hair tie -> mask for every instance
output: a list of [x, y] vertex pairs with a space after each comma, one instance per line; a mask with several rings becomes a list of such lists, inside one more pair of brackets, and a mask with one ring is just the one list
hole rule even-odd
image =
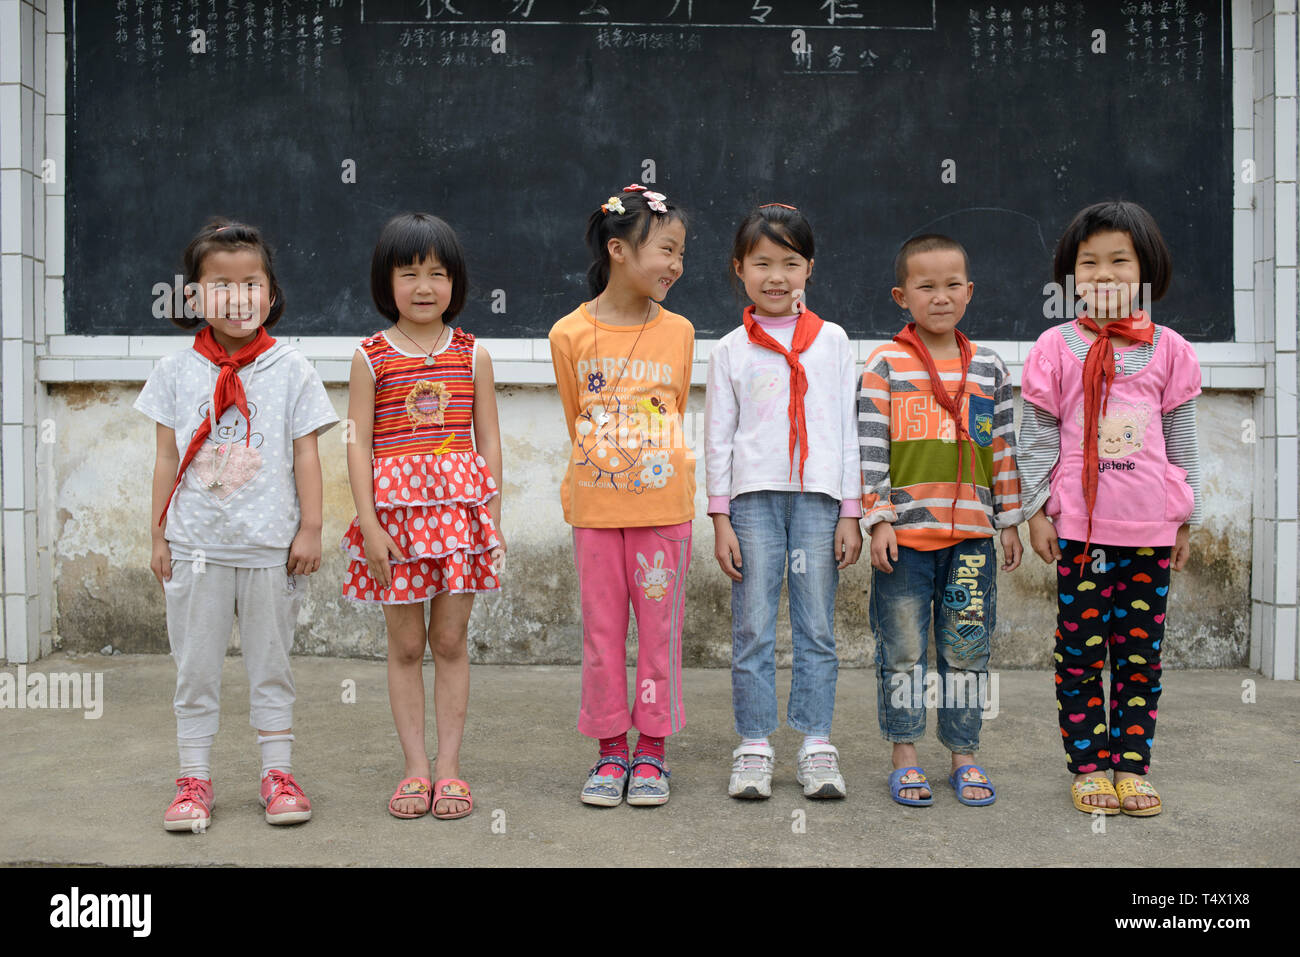
[[613, 212], [623, 215], [626, 211], [618, 196], [610, 196], [607, 202], [601, 205], [600, 209], [606, 213]]
[[796, 206], [775, 202], [760, 205], [759, 208], [778, 207], [793, 211], [798, 211]]

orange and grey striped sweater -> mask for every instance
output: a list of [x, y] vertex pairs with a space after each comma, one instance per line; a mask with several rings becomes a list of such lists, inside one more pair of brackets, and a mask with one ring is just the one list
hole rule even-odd
[[[1017, 525], [1021, 520], [1020, 489], [1015, 460], [1014, 404], [1010, 375], [998, 354], [975, 343], [961, 410], [974, 443], [973, 464], [970, 442], [964, 454], [962, 484], [956, 485], [958, 456], [953, 419], [935, 399], [926, 366], [910, 347], [892, 341], [876, 349], [866, 363], [859, 396], [859, 437], [863, 477], [863, 515], [867, 528], [882, 520], [893, 523], [899, 545], [923, 551], [943, 548], [965, 539], [993, 536], [994, 530]], [[935, 360], [941, 380], [952, 396], [961, 382], [961, 359]]]

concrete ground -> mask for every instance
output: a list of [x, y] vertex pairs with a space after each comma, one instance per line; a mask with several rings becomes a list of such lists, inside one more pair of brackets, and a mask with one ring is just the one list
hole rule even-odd
[[[1153, 773], [1167, 810], [1153, 819], [1107, 818], [1103, 834], [1070, 803], [1049, 673], [1001, 672], [997, 716], [985, 722], [980, 760], [1000, 791], [995, 806], [961, 807], [946, 783], [948, 757], [931, 732], [918, 750], [936, 789], [933, 807], [901, 808], [887, 796], [888, 747], [878, 736], [873, 671], [844, 669], [840, 675], [834, 733], [850, 795], [842, 802], [809, 802], [793, 779], [798, 736], [785, 727], [776, 733], [777, 771], [771, 800], [745, 803], [726, 797], [732, 734], [729, 671], [689, 670], [684, 677], [688, 727], [669, 741], [673, 796], [666, 807], [597, 809], [580, 804], [577, 795], [595, 748], [574, 730], [579, 690], [577, 667], [475, 666], [462, 770], [477, 799], [473, 815], [455, 822], [393, 819], [384, 808], [403, 767], [388, 705], [383, 661], [299, 657], [294, 664], [298, 690], [294, 768], [316, 808], [311, 823], [272, 829], [257, 802], [259, 759], [247, 718], [247, 683], [240, 658], [227, 658], [223, 690], [224, 725], [213, 752], [216, 813], [206, 834], [166, 833], [159, 820], [174, 791], [173, 664], [168, 656], [55, 656], [38, 661], [27, 673], [103, 672], [103, 714], [96, 720], [70, 710], [0, 710], [0, 864], [317, 866], [836, 865], [1106, 866], [1119, 859], [1151, 866], [1271, 867], [1300, 865], [1300, 684], [1269, 681], [1245, 670], [1171, 671], [1163, 694]], [[343, 701], [348, 682], [355, 682], [355, 704]], [[789, 671], [781, 671], [777, 687], [788, 693]]]

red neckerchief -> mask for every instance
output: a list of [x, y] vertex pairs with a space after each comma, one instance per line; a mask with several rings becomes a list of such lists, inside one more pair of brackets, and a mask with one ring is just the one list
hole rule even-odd
[[274, 346], [276, 340], [263, 328], [259, 327], [253, 339], [232, 356], [217, 341], [211, 327], [206, 325], [195, 337], [193, 348], [198, 353], [220, 367], [211, 402], [211, 411], [196, 431], [179, 466], [176, 481], [160, 516], [159, 526], [163, 525], [167, 512], [187, 468], [210, 434], [212, 421], [219, 419], [232, 406], [236, 406], [246, 419], [246, 446], [251, 442], [251, 422], [244, 387], [237, 370], [251, 363], [259, 356]]
[[[901, 332], [893, 337], [893, 341], [912, 347], [922, 360], [928, 373], [936, 402], [949, 413], [954, 423], [958, 455], [955, 487], [958, 491], [953, 498], [951, 531], [955, 536], [955, 515], [962, 475], [965, 441], [974, 442], [960, 413], [961, 402], [966, 390], [967, 380], [973, 349], [969, 339], [961, 331], [954, 329], [954, 334], [960, 353], [962, 377], [956, 394], [950, 396], [940, 377], [934, 360], [928, 348], [916, 333], [916, 322], [909, 322]], [[972, 447], [971, 454], [972, 488], [975, 489], [975, 451]]]
[[765, 330], [754, 316], [755, 307], [751, 305], [744, 310], [743, 321], [750, 343], [781, 354], [790, 366], [789, 435], [790, 476], [793, 477], [795, 444], [799, 445], [799, 471], [801, 492], [803, 488], [803, 474], [808, 448], [804, 401], [808, 386], [807, 376], [798, 356], [813, 344], [823, 325], [823, 320], [810, 310], [804, 309], [798, 316], [790, 349], [786, 349]]
[[1097, 495], [1099, 478], [1098, 426], [1100, 417], [1104, 415], [1112, 382], [1115, 374], [1112, 335], [1122, 335], [1130, 339], [1151, 344], [1154, 338], [1154, 325], [1144, 311], [1138, 310], [1131, 316], [1099, 326], [1091, 317], [1081, 314], [1077, 317], [1079, 324], [1096, 335], [1085, 359], [1083, 374], [1084, 398], [1084, 424], [1083, 440], [1084, 460], [1082, 481], [1088, 516], [1088, 528], [1084, 552], [1085, 556], [1090, 545], [1093, 511]]

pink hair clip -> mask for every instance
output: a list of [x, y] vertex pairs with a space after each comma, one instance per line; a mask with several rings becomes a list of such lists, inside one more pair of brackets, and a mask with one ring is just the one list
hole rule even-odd
[[666, 196], [660, 193], [649, 191], [645, 186], [633, 183], [623, 188], [623, 192], [638, 192], [643, 193], [648, 206], [652, 210], [661, 213], [667, 213], [667, 208], [665, 204]]

